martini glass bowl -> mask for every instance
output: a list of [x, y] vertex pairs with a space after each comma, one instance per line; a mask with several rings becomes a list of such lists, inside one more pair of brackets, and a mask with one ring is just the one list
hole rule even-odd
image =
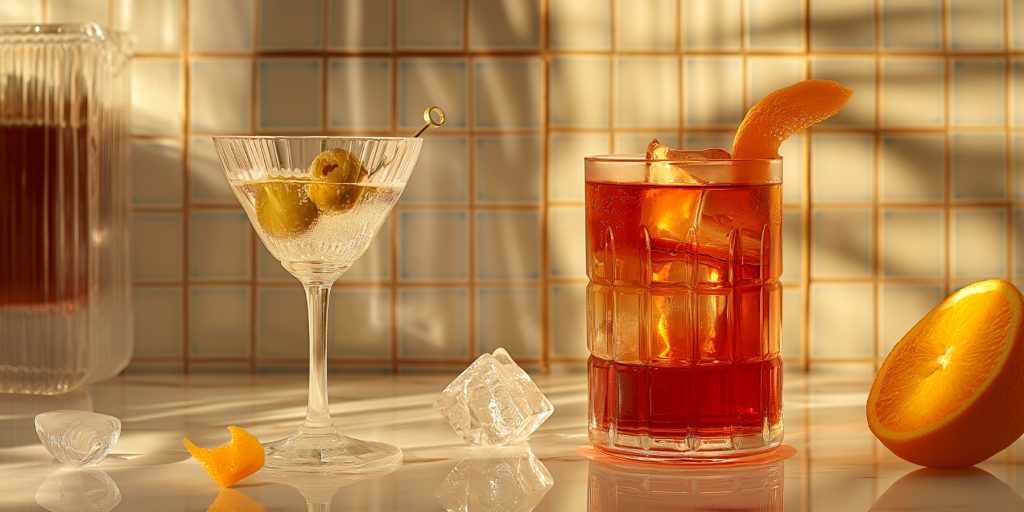
[[273, 470], [330, 473], [355, 473], [387, 470], [401, 465], [402, 450], [389, 444], [355, 439], [339, 434], [328, 412], [326, 335], [329, 294], [333, 283], [364, 253], [402, 193], [420, 152], [422, 140], [417, 138], [298, 136], [214, 136], [216, 150], [232, 189], [266, 248], [305, 288], [309, 319], [309, 392], [306, 418], [296, 433], [289, 437], [265, 444], [267, 468]]

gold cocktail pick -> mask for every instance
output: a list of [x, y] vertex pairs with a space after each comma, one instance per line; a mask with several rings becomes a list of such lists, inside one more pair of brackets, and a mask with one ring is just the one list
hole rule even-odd
[[434, 127], [440, 127], [445, 123], [446, 119], [444, 111], [440, 107], [432, 106], [426, 109], [425, 109], [423, 114], [424, 124], [414, 133], [412, 137], [418, 137], [428, 129]]

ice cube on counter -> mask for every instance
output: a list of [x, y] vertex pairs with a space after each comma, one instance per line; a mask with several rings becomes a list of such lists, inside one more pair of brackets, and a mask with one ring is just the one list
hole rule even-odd
[[84, 466], [97, 463], [107, 455], [119, 438], [121, 427], [120, 419], [111, 416], [87, 411], [71, 410], [60, 410], [41, 413], [35, 417], [35, 428], [40, 441], [53, 457], [62, 463], [73, 466]]
[[520, 368], [502, 347], [489, 354], [483, 354], [445, 388], [435, 401], [434, 407], [466, 442], [473, 446], [510, 444], [524, 440], [531, 434], [552, 414], [554, 407], [539, 389], [526, 372]]

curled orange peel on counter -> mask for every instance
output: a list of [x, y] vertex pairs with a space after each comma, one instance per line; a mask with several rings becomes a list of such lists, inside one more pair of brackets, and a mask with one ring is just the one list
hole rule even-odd
[[778, 150], [781, 144], [792, 135], [833, 116], [846, 104], [853, 92], [834, 81], [814, 79], [802, 81], [774, 91], [763, 98], [748, 111], [737, 130], [731, 154], [733, 159], [769, 159], [778, 158]]
[[213, 448], [206, 448], [200, 447], [191, 442], [187, 437], [183, 439], [184, 446], [218, 485], [225, 488], [230, 487], [239, 481], [259, 470], [264, 465], [265, 457], [263, 446], [255, 436], [240, 427], [234, 426], [228, 426], [231, 436], [231, 441], [221, 446]]

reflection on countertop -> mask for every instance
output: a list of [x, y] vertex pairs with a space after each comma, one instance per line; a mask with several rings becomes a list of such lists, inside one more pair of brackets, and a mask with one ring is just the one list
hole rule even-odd
[[[406, 463], [391, 473], [353, 476], [285, 475], [260, 471], [232, 489], [220, 490], [180, 445], [185, 435], [202, 445], [216, 445], [228, 440], [225, 426], [237, 423], [266, 441], [289, 435], [305, 415], [305, 375], [229, 376], [127, 375], [63, 397], [0, 396], [0, 510], [176, 511], [355, 510], [551, 511], [761, 510], [1024, 510], [1024, 470], [1017, 465], [1020, 442], [977, 467], [954, 471], [925, 470], [894, 457], [869, 434], [862, 410], [872, 374], [868, 368], [822, 370], [811, 374], [789, 373], [785, 385], [786, 457], [740, 465], [708, 467], [670, 467], [646, 465], [593, 456], [586, 439], [586, 378], [581, 374], [536, 376], [536, 381], [557, 407], [552, 417], [524, 445], [495, 449], [468, 448], [431, 407], [434, 397], [454, 375], [389, 375], [343, 374], [332, 379], [330, 393], [334, 420], [347, 434], [401, 445]], [[109, 456], [96, 467], [81, 469], [66, 468], [53, 461], [38, 441], [31, 423], [36, 413], [56, 409], [84, 409], [113, 415], [122, 419], [122, 437]]]

